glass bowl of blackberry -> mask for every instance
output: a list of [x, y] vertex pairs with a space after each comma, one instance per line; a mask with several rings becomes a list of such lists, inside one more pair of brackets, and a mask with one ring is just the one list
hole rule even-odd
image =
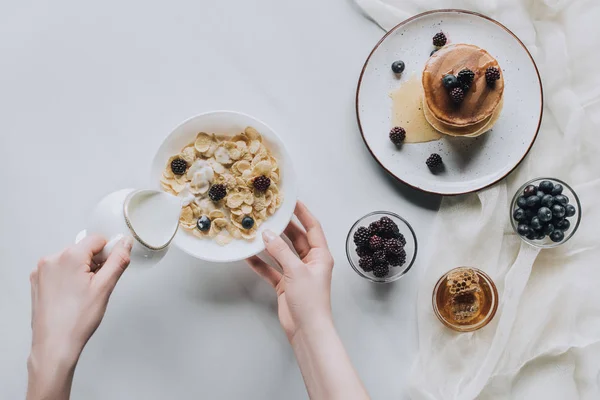
[[417, 253], [417, 240], [414, 230], [406, 220], [395, 213], [384, 211], [376, 211], [365, 215], [353, 224], [348, 234], [346, 242], [346, 251], [349, 262], [358, 275], [372, 282], [379, 283], [387, 283], [395, 281], [405, 275], [410, 269], [415, 261]]
[[541, 248], [550, 248], [557, 247], [571, 238], [577, 230], [581, 219], [581, 207], [579, 199], [574, 190], [567, 183], [555, 178], [538, 178], [526, 182], [517, 192], [513, 198], [510, 210], [510, 218], [514, 230], [523, 240], [532, 245]]

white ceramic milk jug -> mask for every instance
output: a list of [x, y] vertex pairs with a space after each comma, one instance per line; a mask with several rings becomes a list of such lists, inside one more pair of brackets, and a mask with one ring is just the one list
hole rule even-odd
[[114, 245], [125, 235], [131, 235], [134, 239], [131, 255], [131, 264], [137, 266], [150, 266], [155, 264], [163, 258], [178, 229], [181, 210], [181, 199], [166, 192], [150, 190], [123, 189], [107, 195], [97, 204], [93, 211], [86, 229], [80, 232], [76, 238], [76, 243], [89, 234], [98, 234], [106, 238], [107, 244], [101, 253], [95, 257], [95, 261], [101, 263], [107, 258]]

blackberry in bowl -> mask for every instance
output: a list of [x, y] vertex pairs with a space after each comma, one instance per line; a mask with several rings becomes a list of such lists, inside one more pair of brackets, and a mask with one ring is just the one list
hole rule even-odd
[[407, 273], [414, 263], [417, 253], [417, 240], [414, 230], [408, 222], [397, 214], [385, 211], [377, 211], [365, 215], [353, 224], [348, 234], [346, 242], [346, 252], [350, 264], [357, 274], [366, 279], [376, 283], [387, 283], [395, 281]]
[[581, 218], [581, 206], [578, 196], [568, 184], [556, 178], [537, 178], [525, 183], [517, 192], [513, 198], [510, 209], [510, 218], [514, 231], [526, 242], [536, 247], [543, 248], [551, 248], [556, 247], [570, 239], [578, 228]]

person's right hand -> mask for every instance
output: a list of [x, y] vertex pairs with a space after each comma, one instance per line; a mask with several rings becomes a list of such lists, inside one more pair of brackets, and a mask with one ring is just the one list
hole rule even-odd
[[252, 269], [274, 287], [278, 297], [278, 313], [281, 324], [288, 338], [292, 342], [297, 333], [306, 330], [310, 330], [323, 323], [332, 324], [330, 296], [332, 270], [334, 262], [328, 247], [324, 233], [318, 220], [314, 217], [303, 203], [298, 201], [295, 212], [304, 229], [292, 221], [284, 231], [285, 235], [290, 239], [298, 255], [294, 253], [284, 240], [268, 230], [263, 233], [263, 239], [266, 245], [266, 251], [282, 266], [283, 274], [271, 267], [257, 256], [253, 256], [247, 260]]

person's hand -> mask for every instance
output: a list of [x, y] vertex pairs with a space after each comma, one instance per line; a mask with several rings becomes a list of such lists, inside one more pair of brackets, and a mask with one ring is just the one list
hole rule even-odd
[[125, 237], [115, 246], [105, 263], [99, 268], [92, 260], [93, 256], [100, 252], [106, 244], [106, 240], [98, 236], [88, 236], [80, 242], [56, 255], [42, 258], [30, 276], [32, 304], [32, 350], [29, 363], [43, 362], [56, 363], [75, 363], [88, 340], [98, 327], [104, 315], [110, 295], [120, 277], [128, 265], [133, 238]]
[[312, 329], [317, 325], [324, 323], [332, 324], [330, 296], [332, 269], [334, 262], [327, 245], [326, 239], [320, 224], [303, 203], [298, 202], [295, 213], [305, 230], [292, 221], [283, 233], [290, 239], [298, 255], [290, 248], [284, 240], [268, 230], [263, 233], [263, 238], [266, 244], [266, 251], [282, 266], [283, 274], [271, 267], [257, 256], [249, 258], [248, 262], [255, 272], [261, 276], [276, 289], [278, 300], [278, 313], [281, 324], [291, 343], [298, 332]]

